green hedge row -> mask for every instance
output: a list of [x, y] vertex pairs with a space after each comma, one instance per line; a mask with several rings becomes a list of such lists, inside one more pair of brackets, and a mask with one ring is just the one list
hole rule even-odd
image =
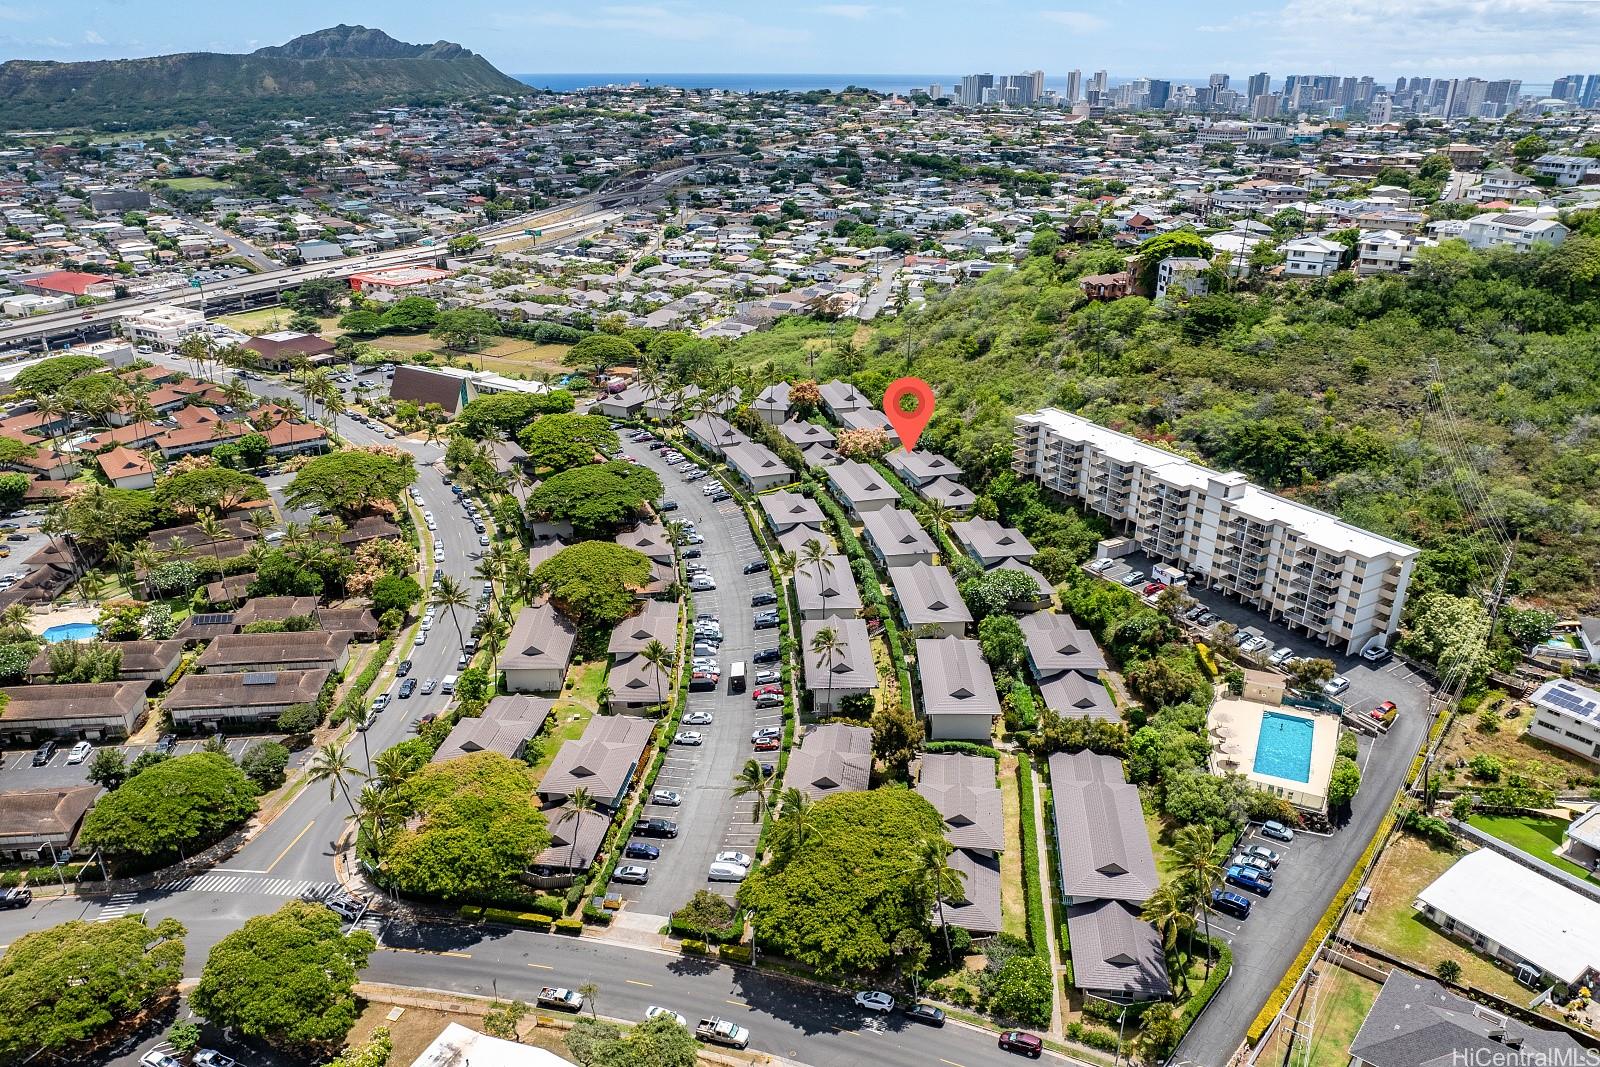
[[1049, 962], [1050, 958], [1043, 893], [1039, 880], [1039, 842], [1036, 835], [1035, 809], [1031, 763], [1026, 755], [1018, 755], [1017, 780], [1019, 792], [1019, 811], [1022, 827], [1022, 871], [1026, 905], [1028, 938], [1037, 956]]
[[1387, 839], [1395, 820], [1392, 812], [1384, 818], [1372, 840], [1344, 884], [1335, 895], [1318, 924], [1308, 936], [1301, 950], [1247, 1031], [1247, 1042], [1253, 1046], [1258, 1043], [1271, 1023], [1286, 1003], [1297, 981], [1328, 934], [1339, 920], [1347, 903], [1362, 882], [1377, 852]]
[[[891, 659], [896, 666], [902, 706], [913, 712], [911, 677], [897, 622], [882, 592], [881, 583], [875, 579], [862, 590], [864, 602], [874, 606], [884, 627], [884, 635]], [[870, 556], [855, 535], [843, 510], [825, 489], [819, 487], [814, 498], [832, 520], [847, 558], [853, 563], [857, 560], [864, 561], [869, 573], [876, 576], [877, 571]]]
[[998, 750], [992, 746], [970, 741], [950, 740], [927, 741], [923, 747], [926, 752], [938, 754], [960, 754], [999, 759]]
[[729, 962], [748, 965], [752, 962], [753, 952], [750, 946], [735, 944], [721, 944], [718, 949], [718, 954], [720, 958]]
[[682, 954], [689, 955], [702, 956], [706, 954], [708, 950], [707, 942], [691, 939], [687, 939], [680, 942], [680, 950]]
[[[1211, 973], [1198, 992], [1187, 1001], [1178, 1016], [1181, 1029], [1180, 1033], [1186, 1033], [1210, 1001], [1216, 994], [1231, 970], [1233, 959], [1231, 947], [1221, 938], [1210, 938], [1209, 942], [1217, 957]], [[1206, 943], [1208, 939], [1202, 937], [1195, 939], [1200, 943]]]
[[548, 932], [554, 923], [560, 921], [540, 912], [518, 911], [491, 907], [482, 909], [482, 918], [486, 921], [527, 928]]

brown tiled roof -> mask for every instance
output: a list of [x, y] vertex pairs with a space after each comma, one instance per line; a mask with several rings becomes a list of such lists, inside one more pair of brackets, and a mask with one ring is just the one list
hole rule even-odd
[[187, 674], [176, 683], [163, 702], [168, 710], [193, 710], [197, 709], [287, 705], [315, 702], [330, 673], [324, 669], [251, 673]]
[[543, 798], [565, 798], [579, 787], [585, 787], [599, 801], [609, 803], [628, 783], [654, 730], [652, 720], [628, 716], [598, 716], [591, 719], [582, 736], [563, 745], [540, 783], [538, 791]]
[[436, 403], [447, 413], [453, 414], [457, 411], [462, 390], [462, 379], [412, 366], [398, 366], [392, 380], [390, 394], [393, 399], [409, 401], [422, 405], [428, 403]]
[[299, 632], [243, 633], [217, 637], [195, 662], [198, 669], [223, 670], [258, 664], [273, 664], [334, 663], [347, 649], [352, 635], [347, 631], [312, 630]]
[[16, 791], [0, 794], [0, 851], [31, 847], [50, 841], [73, 839], [84, 816], [100, 792], [100, 786], [82, 785], [73, 787]]

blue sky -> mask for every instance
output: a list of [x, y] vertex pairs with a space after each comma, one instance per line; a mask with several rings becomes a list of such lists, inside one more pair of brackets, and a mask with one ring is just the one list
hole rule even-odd
[[406, 41], [454, 40], [513, 73], [617, 71], [859, 73], [1006, 71], [1040, 68], [1055, 76], [1071, 68], [1107, 69], [1113, 76], [1192, 76], [1224, 70], [1238, 77], [1255, 70], [1370, 74], [1384, 81], [1400, 75], [1514, 77], [1546, 82], [1559, 74], [1600, 71], [1600, 0], [1242, 0], [1238, 5], [1196, 4], [1189, 0], [1099, 0], [1074, 4], [1055, 0], [940, 0], [818, 3], [766, 0], [643, 0], [623, 3], [535, 0], [393, 0], [379, 5], [303, 0], [89, 0], [65, 7], [28, 0], [0, 0], [0, 58], [91, 59], [197, 50], [244, 51], [342, 21], [377, 26]]

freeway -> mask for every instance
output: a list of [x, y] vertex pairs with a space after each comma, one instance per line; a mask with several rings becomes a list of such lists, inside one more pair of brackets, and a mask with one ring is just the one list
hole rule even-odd
[[[36, 316], [0, 329], [0, 348], [43, 347], [56, 341], [88, 340], [105, 335], [113, 324], [132, 312], [159, 305], [243, 306], [253, 299], [273, 298], [284, 290], [313, 278], [344, 278], [364, 270], [435, 261], [445, 255], [444, 244], [452, 235], [441, 235], [435, 245], [395, 249], [318, 264], [308, 264], [267, 271], [244, 278], [206, 284], [198, 287], [110, 301], [89, 308]], [[524, 230], [542, 229], [540, 240], [547, 243], [576, 237], [614, 220], [616, 208], [650, 203], [663, 198], [695, 168], [685, 166], [618, 189], [597, 193], [541, 211], [463, 231], [479, 237], [490, 251], [498, 245], [527, 239]]]

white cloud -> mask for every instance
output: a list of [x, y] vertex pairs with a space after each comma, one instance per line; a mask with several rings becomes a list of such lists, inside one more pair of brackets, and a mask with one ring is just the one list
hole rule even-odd
[[22, 22], [31, 20], [34, 16], [33, 12], [21, 8], [5, 5], [0, 5], [0, 22]]
[[686, 5], [603, 5], [582, 14], [566, 11], [553, 11], [496, 16], [495, 23], [505, 28], [530, 26], [623, 34], [665, 41], [688, 42], [718, 41], [757, 49], [775, 50], [811, 41], [810, 32], [783, 27], [754, 24], [740, 17], [702, 10]]
[[1076, 33], [1092, 33], [1106, 28], [1108, 24], [1106, 20], [1087, 12], [1071, 10], [1048, 10], [1040, 12], [1040, 17], [1048, 21], [1062, 26]]
[[820, 14], [833, 17], [860, 20], [866, 19], [873, 14], [875, 10], [871, 5], [861, 4], [831, 4], [822, 6], [817, 9]]
[[105, 45], [107, 42], [105, 38], [93, 29], [89, 29], [85, 31], [83, 36], [85, 43], [93, 45]]

